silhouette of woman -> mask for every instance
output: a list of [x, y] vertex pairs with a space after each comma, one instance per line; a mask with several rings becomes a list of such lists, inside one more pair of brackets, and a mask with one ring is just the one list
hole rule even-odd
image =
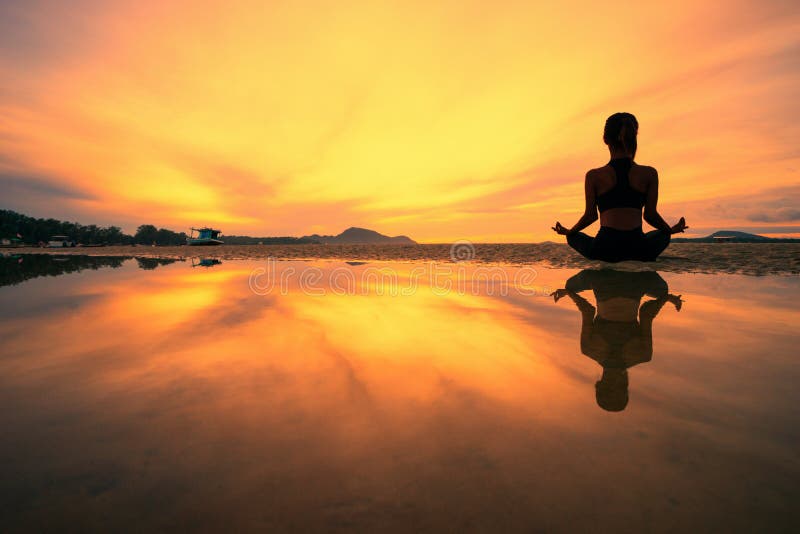
[[[584, 270], [570, 278], [562, 288], [552, 294], [556, 302], [568, 295], [582, 313], [581, 352], [599, 363], [603, 368], [602, 378], [595, 384], [597, 405], [608, 411], [623, 411], [628, 404], [628, 368], [651, 360], [653, 351], [652, 324], [658, 313], [666, 302], [671, 302], [679, 312], [682, 304], [680, 296], [669, 295], [667, 282], [655, 272], [627, 272], [608, 270]], [[578, 293], [590, 289], [594, 291], [597, 309]], [[655, 298], [640, 305], [641, 299], [646, 295]]]
[[[588, 259], [616, 262], [627, 260], [652, 261], [668, 246], [672, 234], [682, 232], [688, 227], [683, 217], [671, 228], [657, 211], [658, 191], [658, 175], [655, 168], [634, 163], [633, 159], [637, 148], [638, 121], [631, 113], [615, 113], [608, 118], [605, 125], [603, 140], [609, 149], [611, 159], [607, 165], [587, 172], [585, 180], [585, 213], [570, 230], [556, 222], [552, 229], [560, 235], [566, 235], [568, 244]], [[581, 231], [598, 219], [598, 210], [601, 225], [596, 237], [592, 238]], [[642, 219], [657, 229], [645, 234], [642, 229]]]

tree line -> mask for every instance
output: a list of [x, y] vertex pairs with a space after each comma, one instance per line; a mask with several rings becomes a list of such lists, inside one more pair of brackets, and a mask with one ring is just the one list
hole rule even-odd
[[67, 258], [60, 258], [47, 254], [26, 254], [10, 256], [0, 255], [0, 286], [15, 285], [30, 279], [45, 276], [56, 276], [88, 269], [95, 270], [107, 267], [118, 268], [131, 257], [104, 257], [72, 255]]
[[9, 210], [0, 210], [0, 238], [16, 240], [29, 244], [36, 244], [49, 241], [52, 236], [63, 235], [80, 244], [130, 245], [134, 244], [181, 245], [186, 243], [187, 234], [183, 232], [178, 232], [148, 224], [139, 226], [135, 235], [124, 234], [120, 227], [114, 226], [83, 225], [79, 223], [63, 221], [51, 218], [35, 218]]

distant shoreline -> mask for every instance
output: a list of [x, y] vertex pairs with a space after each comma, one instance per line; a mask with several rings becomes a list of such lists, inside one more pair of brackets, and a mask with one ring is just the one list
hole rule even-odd
[[[467, 259], [473, 263], [501, 265], [540, 265], [545, 268], [549, 267], [582, 269], [588, 267], [633, 270], [655, 270], [669, 272], [687, 272], [759, 275], [769, 274], [792, 275], [800, 274], [800, 243], [702, 243], [688, 242], [672, 244], [655, 263], [627, 262], [611, 264], [586, 260], [564, 244], [550, 242], [537, 244], [491, 244], [475, 243]], [[76, 255], [115, 257], [115, 256], [178, 259], [203, 258], [226, 260], [259, 260], [306, 261], [327, 260], [393, 262], [453, 262], [450, 244], [424, 244], [408, 245], [386, 244], [299, 244], [295, 245], [226, 245], [207, 247], [177, 246], [120, 246], [53, 248], [21, 247], [0, 250], [4, 255], [25, 254]]]

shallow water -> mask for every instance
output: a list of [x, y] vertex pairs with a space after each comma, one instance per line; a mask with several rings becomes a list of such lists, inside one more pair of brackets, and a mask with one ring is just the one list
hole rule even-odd
[[[536, 265], [558, 268], [604, 268], [604, 263], [585, 259], [564, 243], [504, 244], [486, 244], [458, 241], [450, 244], [393, 245], [343, 244], [307, 245], [227, 245], [212, 247], [188, 247], [184, 246], [162, 247], [103, 247], [83, 249], [49, 250], [58, 254], [144, 256], [187, 260], [200, 254], [221, 260], [248, 259], [310, 260], [327, 259], [408, 262], [432, 261], [449, 262], [453, 259], [470, 259], [473, 263], [515, 265]], [[800, 275], [800, 243], [723, 243], [717, 244], [695, 243], [672, 243], [655, 263], [632, 262], [616, 264], [617, 269], [640, 271], [655, 270], [665, 272], [694, 273], [717, 273], [763, 275], [773, 274], [786, 275]], [[41, 252], [41, 249], [25, 249], [29, 252]]]
[[198, 530], [607, 531], [790, 531], [798, 526], [800, 407], [797, 362], [800, 278], [792, 276], [591, 271], [522, 266], [485, 266], [470, 264], [190, 260], [22, 256], [0, 260], [0, 284], [0, 429], [0, 530]]

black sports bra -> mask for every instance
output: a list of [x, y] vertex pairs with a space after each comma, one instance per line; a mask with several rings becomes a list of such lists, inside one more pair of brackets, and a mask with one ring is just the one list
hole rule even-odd
[[645, 194], [634, 189], [630, 186], [629, 179], [629, 171], [632, 165], [632, 159], [628, 157], [622, 158], [611, 159], [608, 164], [614, 169], [616, 176], [616, 184], [608, 191], [596, 197], [597, 204], [598, 208], [601, 213], [609, 209], [616, 208], [630, 208], [641, 209], [645, 203]]

